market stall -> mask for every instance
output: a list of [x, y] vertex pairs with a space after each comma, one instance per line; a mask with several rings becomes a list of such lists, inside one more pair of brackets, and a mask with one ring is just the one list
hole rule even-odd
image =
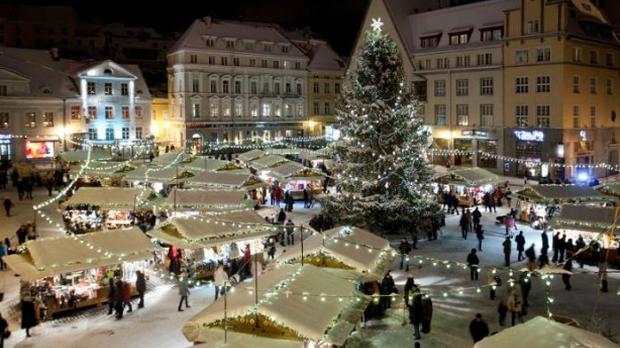
[[[94, 161], [89, 163], [88, 168], [84, 169], [80, 179], [87, 185], [99, 183], [104, 186], [121, 186], [123, 183], [123, 177], [129, 172], [135, 170], [135, 167], [131, 165], [115, 162], [110, 162]], [[71, 170], [76, 174], [79, 173], [80, 168], [75, 167]]]
[[268, 172], [270, 168], [278, 165], [282, 163], [289, 162], [289, 160], [282, 156], [278, 155], [266, 155], [260, 158], [250, 161], [248, 165], [252, 168], [258, 173], [264, 173]]
[[361, 319], [362, 312], [371, 299], [357, 291], [355, 283], [335, 270], [308, 265], [301, 266], [287, 264], [263, 273], [258, 279], [259, 288], [257, 304], [253, 292], [254, 282], [241, 283], [234, 292], [229, 292], [225, 298], [221, 297], [205, 309], [184, 324], [183, 333], [190, 342], [199, 343], [222, 340], [225, 325], [228, 333], [242, 334], [262, 339], [285, 340], [297, 342], [305, 342], [305, 347], [311, 346], [342, 347]]
[[485, 193], [493, 191], [501, 181], [497, 175], [485, 169], [475, 167], [471, 168], [460, 168], [452, 168], [446, 172], [438, 173], [435, 176], [436, 187], [435, 188], [436, 192], [452, 192], [456, 194], [459, 199], [459, 205], [464, 206], [471, 206], [482, 203], [482, 200]]
[[[89, 150], [78, 150], [76, 151], [65, 151], [60, 154], [60, 158], [65, 161], [71, 163], [85, 162], [88, 158]], [[100, 148], [94, 147], [90, 152], [90, 160], [93, 161], [109, 160], [112, 159], [112, 155], [107, 151]]]
[[136, 270], [145, 270], [157, 247], [137, 227], [127, 230], [121, 230], [102, 232], [71, 237], [67, 236], [34, 240], [26, 242], [17, 254], [10, 255], [3, 258], [9, 268], [36, 289], [47, 309], [46, 319], [53, 318], [56, 314], [85, 307], [98, 306], [107, 301], [109, 278], [116, 277], [131, 284], [134, 293]]
[[322, 148], [323, 151], [315, 150], [303, 149], [296, 157], [305, 165], [309, 167], [317, 169], [321, 169], [325, 162], [326, 161], [332, 158], [331, 154], [328, 152], [326, 148]]
[[169, 249], [167, 255], [162, 255], [162, 259], [168, 258], [167, 262], [169, 271], [178, 271], [182, 265], [189, 266], [194, 269], [194, 276], [201, 279], [211, 278], [219, 261], [230, 263], [233, 270], [237, 269], [242, 263], [241, 259], [244, 255], [244, 250], [248, 248], [251, 255], [262, 254], [264, 246], [263, 239], [275, 233], [273, 225], [269, 224], [252, 210], [243, 211], [223, 213], [215, 215], [190, 216], [178, 217], [169, 220], [158, 228], [147, 233], [152, 237], [173, 249], [172, 253]]
[[232, 174], [226, 171], [220, 172], [214, 172], [205, 171], [197, 173], [197, 175], [186, 180], [185, 187], [190, 188], [205, 188], [216, 189], [239, 190], [245, 190], [251, 199], [261, 202], [266, 199], [265, 195], [266, 189], [264, 189], [267, 185], [256, 176], [248, 174]]
[[559, 215], [553, 218], [551, 222], [551, 227], [555, 230], [566, 234], [567, 238], [576, 241], [579, 236], [583, 237], [587, 245], [592, 241], [596, 241], [600, 243], [601, 247], [607, 249], [609, 248], [618, 249], [618, 244], [616, 239], [610, 240], [609, 235], [615, 220], [616, 208], [611, 207], [593, 206], [589, 206], [570, 204], [563, 204], [561, 208]]
[[[135, 212], [143, 207], [145, 203], [151, 198], [149, 192], [146, 193], [139, 189], [112, 187], [83, 187], [78, 190], [62, 204], [63, 212], [63, 219], [68, 229], [73, 232], [78, 233], [82, 233], [96, 231], [103, 229], [111, 229], [127, 227], [134, 224]], [[150, 209], [150, 207], [144, 207], [144, 209]]]
[[221, 160], [210, 158], [206, 156], [198, 156], [195, 161], [191, 163], [186, 165], [186, 168], [193, 171], [199, 171], [222, 172], [232, 174], [250, 174], [250, 169], [243, 167], [239, 164], [229, 161], [225, 160]]
[[270, 185], [277, 183], [286, 191], [290, 192], [295, 200], [303, 199], [304, 195], [304, 189], [308, 189], [317, 194], [321, 192], [324, 176], [320, 173], [299, 163], [291, 161], [287, 161], [269, 169], [269, 171], [259, 177]]
[[247, 152], [239, 154], [237, 157], [237, 159], [240, 163], [245, 164], [249, 164], [249, 162], [257, 159], [261, 157], [266, 155], [265, 151], [257, 149], [254, 149]]
[[157, 193], [165, 193], [169, 192], [171, 186], [176, 185], [182, 185], [186, 180], [195, 176], [195, 171], [189, 170], [182, 165], [177, 165], [159, 168], [151, 166], [143, 165], [130, 172], [126, 173], [123, 179], [132, 187], [151, 187]]
[[515, 192], [511, 195], [516, 199], [516, 207], [518, 214], [518, 220], [529, 223], [536, 227], [545, 225], [549, 219], [559, 212], [561, 204], [570, 203], [580, 203], [586, 205], [600, 205], [614, 201], [614, 197], [604, 195], [591, 187], [572, 185], [560, 185], [551, 184], [547, 185], [541, 185], [527, 186], [522, 189]]
[[195, 156], [181, 151], [172, 151], [167, 153], [162, 154], [159, 156], [155, 157], [151, 163], [152, 165], [162, 167], [171, 165], [177, 163], [183, 164], [187, 164], [191, 163], [195, 160]]
[[253, 200], [247, 199], [247, 193], [242, 190], [216, 190], [194, 189], [173, 189], [165, 199], [160, 203], [160, 207], [171, 210], [184, 211], [195, 211], [193, 212], [212, 210], [225, 210], [251, 208], [255, 203]]
[[612, 183], [609, 183], [601, 185], [596, 187], [596, 190], [601, 193], [606, 195], [616, 197], [616, 199], [620, 198], [620, 183], [616, 182]]

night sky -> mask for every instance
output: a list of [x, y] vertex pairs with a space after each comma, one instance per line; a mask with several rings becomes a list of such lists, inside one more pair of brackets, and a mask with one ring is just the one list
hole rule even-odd
[[[369, 0], [237, 0], [167, 1], [143, 1], [125, 0], [61, 1], [20, 1], [18, 3], [36, 5], [70, 5], [76, 9], [81, 18], [89, 20], [100, 19], [105, 22], [122, 22], [128, 24], [151, 26], [164, 32], [184, 31], [194, 19], [209, 15], [216, 18], [245, 20], [277, 23], [288, 29], [303, 28], [307, 26], [329, 42], [341, 55], [349, 56]], [[17, 3], [14, 1], [0, 1], [0, 3]]]

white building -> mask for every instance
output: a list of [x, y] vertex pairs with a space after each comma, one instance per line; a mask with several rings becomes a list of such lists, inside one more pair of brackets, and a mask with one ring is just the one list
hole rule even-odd
[[198, 143], [212, 141], [240, 143], [246, 141], [268, 140], [303, 135], [303, 123], [307, 117], [306, 103], [307, 75], [306, 66], [309, 59], [282, 34], [277, 26], [269, 24], [216, 20], [207, 17], [194, 21], [168, 54], [168, 87], [172, 117], [179, 115], [185, 120], [186, 139]]
[[130, 141], [145, 137], [149, 132], [150, 95], [137, 66], [121, 66], [109, 61], [86, 64], [70, 60], [60, 59], [51, 51], [2, 47], [0, 51], [0, 156], [14, 160], [52, 158], [64, 148], [87, 139], [111, 144], [124, 139]]

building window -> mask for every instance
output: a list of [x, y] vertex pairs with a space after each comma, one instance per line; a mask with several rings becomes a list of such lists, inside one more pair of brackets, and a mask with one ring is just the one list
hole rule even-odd
[[528, 62], [528, 50], [524, 49], [520, 49], [515, 51], [515, 63], [518, 64], [527, 64]]
[[135, 119], [142, 119], [142, 107], [140, 106], [135, 106], [134, 111], [135, 115]]
[[319, 104], [320, 103], [316, 102], [314, 103], [313, 104], [313, 111], [314, 115], [319, 115], [320, 113], [320, 109]]
[[127, 106], [123, 106], [122, 105], [121, 110], [122, 119], [124, 119], [126, 120], [130, 118], [129, 107]]
[[446, 110], [446, 105], [444, 104], [437, 104], [434, 106], [435, 112], [435, 124], [439, 126], [443, 126], [447, 125]]
[[539, 20], [530, 20], [528, 21], [527, 32], [528, 34], [537, 33], [541, 32], [540, 31], [540, 24]]
[[335, 83], [334, 87], [335, 87], [334, 89], [336, 94], [340, 94], [340, 83]]
[[263, 90], [262, 88], [263, 94], [269, 94], [269, 84], [268, 82], [264, 82], [263, 85]]
[[281, 48], [281, 52], [284, 53], [288, 53], [289, 51], [289, 47], [287, 46], [282, 46]]
[[302, 104], [297, 104], [296, 107], [297, 116], [300, 117], [304, 116], [303, 115], [303, 109], [304, 109]]
[[217, 81], [215, 80], [210, 80], [210, 92], [213, 93], [217, 93]]
[[301, 63], [299, 62], [295, 62], [295, 70], [301, 70]]
[[606, 84], [606, 91], [607, 95], [613, 95], [613, 80], [611, 79], [607, 79]]
[[[190, 64], [197, 64], [197, 55], [195, 54], [191, 54], [190, 57]], [[126, 139], [125, 137], [124, 139]]]
[[456, 82], [456, 95], [459, 96], [467, 96], [468, 94], [468, 79], [457, 79]]
[[243, 114], [243, 106], [242, 102], [238, 101], [237, 100], [234, 104], [234, 110], [235, 116], [242, 116]]
[[590, 126], [591, 128], [595, 128], [596, 126], [596, 114], [597, 114], [596, 110], [596, 106], [592, 105], [590, 108]]
[[550, 92], [550, 76], [537, 76], [536, 81], [536, 92], [539, 93], [546, 93]]
[[96, 86], [94, 82], [88, 82], [87, 85], [87, 91], [88, 95], [96, 95]]
[[195, 78], [193, 79], [192, 80], [192, 92], [195, 93], [199, 93], [200, 91], [200, 86], [199, 79]]
[[96, 106], [88, 106], [87, 111], [88, 117], [91, 119], [96, 119], [97, 117], [97, 110]]
[[580, 128], [580, 108], [578, 105], [574, 105], [573, 108], [573, 128]]
[[89, 140], [97, 140], [97, 129], [93, 128], [89, 128], [88, 131], [88, 136]]
[[71, 119], [73, 120], [77, 120], [81, 119], [81, 107], [79, 106], [74, 106], [76, 105], [72, 106], [71, 107]]
[[224, 100], [222, 104], [222, 113], [224, 117], [230, 117], [231, 115], [231, 109], [230, 100]]
[[239, 57], [233, 57], [233, 65], [235, 66], [239, 66], [240, 64], [240, 62]]
[[276, 95], [280, 95], [281, 93], [280, 83], [279, 82], [275, 82], [274, 85], [274, 94]]
[[491, 65], [492, 63], [492, 54], [490, 53], [487, 53], [483, 54], [478, 54], [477, 57], [477, 65], [481, 66], [486, 65]]
[[262, 61], [261, 59], [261, 67], [266, 68], [268, 67], [268, 61], [263, 59]]
[[610, 66], [614, 66], [614, 55], [611, 53], [606, 53], [606, 65], [612, 67]]
[[598, 64], [598, 52], [594, 50], [591, 50], [590, 53], [590, 64]]
[[113, 93], [112, 83], [104, 83], [104, 94], [107, 95], [112, 95]]
[[272, 63], [273, 69], [279, 69], [279, 61], [275, 60]]
[[319, 92], [319, 84], [318, 82], [314, 82], [313, 85], [313, 92], [316, 94], [320, 93]]
[[517, 77], [515, 80], [515, 93], [520, 94], [525, 94], [529, 92], [528, 81], [528, 77]]
[[540, 128], [549, 128], [550, 122], [550, 106], [548, 105], [537, 105], [536, 112], [537, 110], [537, 127]]
[[581, 58], [582, 52], [580, 47], [574, 47], [572, 51], [572, 61], [577, 63], [581, 62]]
[[213, 56], [209, 56], [208, 59], [208, 64], [210, 65], [214, 65], [215, 63], [215, 57]]
[[329, 94], [330, 92], [330, 87], [329, 83], [325, 83], [324, 86], [324, 94]]
[[225, 65], [224, 66], [228, 65], [228, 57], [221, 57], [221, 65]]
[[263, 44], [264, 53], [265, 52], [271, 52], [272, 50], [272, 45], [270, 44]]
[[503, 37], [503, 28], [501, 27], [498, 27], [494, 28], [489, 28], [482, 30], [481, 31], [481, 41], [485, 42], [486, 41], [497, 41], [502, 39]]
[[122, 130], [122, 139], [125, 140], [129, 139], [129, 128], [127, 127], [123, 127]]
[[573, 93], [575, 94], [579, 94], [580, 92], [580, 77], [578, 76], [573, 76]]
[[480, 95], [484, 95], [488, 96], [493, 95], [494, 91], [494, 83], [493, 78], [481, 78], [480, 81]]
[[199, 118], [200, 116], [200, 104], [196, 103], [193, 103], [192, 106], [192, 117], [195, 118]]
[[516, 127], [520, 127], [523, 128], [528, 127], [529, 122], [528, 121], [529, 115], [528, 106], [526, 105], [517, 105], [515, 108], [515, 121]]
[[302, 94], [302, 85], [299, 83], [297, 83], [296, 86], [296, 92], [298, 96], [301, 96]]
[[327, 101], [324, 105], [325, 115], [329, 115], [331, 113], [330, 106], [330, 105]]
[[420, 38], [420, 47], [423, 48], [433, 48], [437, 46], [439, 42], [440, 36], [441, 35], [437, 35], [433, 36], [425, 37]]
[[257, 82], [255, 81], [251, 81], [251, 86], [250, 91], [251, 89], [251, 94], [257, 94]]
[[218, 117], [219, 115], [219, 109], [218, 105], [216, 101], [210, 101], [209, 106], [210, 117]]
[[470, 65], [470, 56], [458, 56], [456, 59], [456, 67], [469, 67]]
[[457, 125], [460, 126], [467, 126], [469, 125], [468, 106], [467, 104], [458, 104], [456, 105]]
[[252, 51], [256, 48], [255, 47], [254, 42], [249, 42], [247, 40], [244, 44], [244, 46], [245, 50]]
[[469, 33], [464, 32], [466, 33], [450, 34], [450, 45], [458, 45], [467, 44], [469, 40]]
[[481, 104], [480, 107], [480, 125], [483, 127], [492, 127], [493, 125], [493, 113], [494, 105], [492, 104]]
[[437, 97], [445, 96], [446, 94], [446, 81], [444, 80], [435, 80], [434, 83], [434, 96]]
[[114, 140], [114, 129], [112, 128], [106, 128], [105, 135], [105, 140], [109, 141]]
[[111, 106], [105, 106], [105, 119], [113, 119], [114, 117], [113, 107]]
[[590, 80], [590, 93], [593, 94], [597, 94], [597, 79], [595, 77], [591, 77]]
[[215, 39], [213, 38], [207, 38], [205, 41], [207, 47], [214, 47], [215, 45]]
[[224, 80], [222, 83], [222, 89], [224, 94], [229, 94], [230, 92], [229, 86], [230, 82], [228, 80]]
[[544, 47], [546, 48], [537, 48], [537, 57], [536, 61], [539, 62], [549, 62], [551, 57], [551, 49], [548, 47]]
[[267, 117], [271, 116], [271, 104], [267, 103], [263, 103], [262, 106], [262, 115], [263, 117]]
[[234, 93], [237, 94], [241, 94], [241, 81], [235, 81], [234, 84]]
[[9, 113], [7, 112], [0, 112], [0, 129], [8, 129], [9, 127]]
[[136, 139], [142, 139], [142, 127], [136, 127]]
[[126, 83], [122, 83], [121, 86], [121, 95], [124, 96], [128, 96], [128, 84]]
[[291, 84], [290, 83], [286, 83], [285, 86], [285, 93], [288, 95], [292, 94], [291, 88]]
[[250, 107], [250, 113], [252, 117], [258, 117], [258, 105], [256, 104], [252, 104]]
[[249, 60], [249, 65], [250, 67], [254, 67], [256, 64], [256, 59], [253, 59], [253, 58]]
[[5, 85], [0, 85], [0, 96], [6, 96], [8, 95], [7, 90], [7, 86]]
[[225, 43], [227, 49], [234, 49], [234, 41], [232, 40], [226, 40]]

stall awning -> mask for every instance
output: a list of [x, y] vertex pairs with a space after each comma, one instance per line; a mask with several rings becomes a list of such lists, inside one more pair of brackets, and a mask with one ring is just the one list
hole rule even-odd
[[267, 155], [260, 158], [250, 161], [249, 165], [253, 168], [257, 170], [266, 170], [279, 164], [284, 163], [289, 161], [285, 157], [278, 155]]
[[463, 185], [469, 187], [476, 187], [489, 184], [493, 185], [499, 183], [501, 180], [497, 175], [485, 169], [475, 167], [473, 168], [457, 168], [451, 169], [444, 173], [439, 173], [435, 175], [435, 178], [438, 183], [457, 185]]
[[195, 341], [200, 342], [209, 342], [203, 344], [193, 345], [192, 348], [255, 348], [259, 347], [278, 348], [305, 348], [304, 342], [298, 341], [293, 341], [284, 339], [260, 337], [255, 335], [238, 333], [229, 331], [227, 334], [227, 339], [225, 340], [225, 334], [223, 329], [210, 329], [204, 328], [201, 332], [200, 338]]
[[92, 233], [71, 237], [65, 236], [61, 237], [40, 239], [26, 242], [25, 246], [26, 252], [24, 253], [5, 256], [4, 260], [14, 272], [18, 274], [25, 280], [30, 281], [65, 272], [77, 271], [100, 267], [110, 266], [125, 262], [144, 260], [151, 257], [156, 247], [142, 231], [136, 228], [125, 230], [117, 230]]
[[140, 205], [140, 198], [145, 200], [148, 194], [142, 194], [144, 190], [131, 188], [111, 187], [80, 187], [64, 204], [65, 206], [90, 205], [98, 206], [102, 208], [132, 208], [135, 204]]
[[242, 173], [251, 173], [248, 169], [241, 166], [241, 165], [228, 161], [209, 158], [202, 156], [198, 156], [195, 161], [188, 165], [185, 166], [191, 170], [216, 171]]
[[164, 153], [157, 157], [153, 158], [152, 164], [156, 166], [166, 166], [171, 165], [175, 163], [191, 163], [195, 157], [190, 154], [185, 153], [181, 151], [175, 151], [173, 152]]
[[566, 204], [561, 206], [560, 214], [551, 221], [551, 226], [555, 229], [566, 229], [599, 233], [609, 231], [614, 222], [615, 208], [609, 207], [586, 206], [582, 205]]
[[310, 168], [306, 167], [299, 163], [291, 161], [286, 162], [271, 168], [269, 168], [269, 175], [273, 176], [277, 178], [282, 181], [295, 180], [307, 180], [316, 179], [321, 177], [323, 175]]
[[[371, 232], [355, 227], [342, 226], [332, 229], [319, 234], [312, 235], [304, 241], [304, 255], [318, 255], [323, 254], [331, 257], [342, 263], [341, 266], [345, 266], [354, 270], [357, 274], [362, 275], [366, 278], [370, 276], [375, 279], [380, 281], [391, 266], [395, 258], [394, 251], [389, 245], [389, 241], [376, 235]], [[277, 264], [282, 264], [301, 261], [301, 248], [289, 248], [277, 260]]]
[[246, 192], [241, 190], [203, 190], [195, 189], [181, 190], [173, 189], [163, 202], [163, 206], [170, 208], [174, 207], [175, 203], [177, 207], [189, 208], [212, 209], [222, 210], [231, 209], [238, 209], [247, 207], [249, 200], [246, 200]]
[[132, 171], [127, 173], [123, 178], [127, 181], [132, 181], [145, 182], [148, 172], [148, 182], [173, 183], [177, 181], [177, 172], [178, 174], [178, 181], [182, 182], [189, 178], [195, 176], [194, 171], [188, 169], [183, 166], [173, 166], [162, 168], [144, 165], [139, 167]]
[[288, 147], [284, 148], [272, 148], [265, 150], [267, 154], [275, 155], [279, 155], [283, 156], [288, 155], [296, 155], [300, 153], [301, 149], [294, 147]]
[[588, 201], [613, 201], [614, 198], [604, 195], [591, 187], [572, 185], [537, 185], [533, 186], [528, 186], [514, 193], [514, 196], [519, 199], [531, 201], [540, 204], [546, 204], [558, 202], [562, 203]]
[[244, 162], [248, 162], [254, 160], [263, 156], [265, 156], [265, 152], [261, 150], [257, 149], [256, 149], [243, 153], [238, 156], [238, 159]]
[[[322, 341], [328, 337], [336, 319], [343, 320], [340, 315], [351, 307], [365, 308], [370, 301], [368, 297], [356, 291], [355, 283], [328, 270], [309, 265], [282, 265], [262, 274], [258, 279], [259, 288], [266, 290], [259, 293], [259, 303], [256, 307], [254, 297], [247, 295], [254, 285], [250, 283], [243, 283], [237, 286], [237, 291], [228, 293], [226, 311], [228, 318], [249, 319], [254, 310], [260, 315], [275, 321], [277, 329], [286, 332], [291, 336], [287, 339], [301, 341], [308, 339], [315, 342]], [[223, 296], [184, 324], [183, 333], [188, 340], [192, 342], [201, 342], [202, 331], [214, 326], [224, 318], [224, 300]], [[314, 295], [307, 298], [298, 295], [286, 296], [284, 289], [277, 290], [278, 285], [286, 283], [286, 291], [295, 294], [307, 293]], [[357, 316], [351, 324], [355, 325], [362, 316]], [[318, 295], [323, 293], [331, 296], [322, 299]], [[343, 300], [339, 301], [337, 296], [342, 296]], [[341, 337], [339, 333], [334, 337]]]
[[187, 179], [187, 184], [190, 186], [209, 186], [231, 188], [239, 189], [248, 187], [253, 188], [260, 187], [265, 185], [262, 181], [253, 175], [243, 174], [230, 174], [226, 172], [206, 172], [198, 172], [195, 176]]

